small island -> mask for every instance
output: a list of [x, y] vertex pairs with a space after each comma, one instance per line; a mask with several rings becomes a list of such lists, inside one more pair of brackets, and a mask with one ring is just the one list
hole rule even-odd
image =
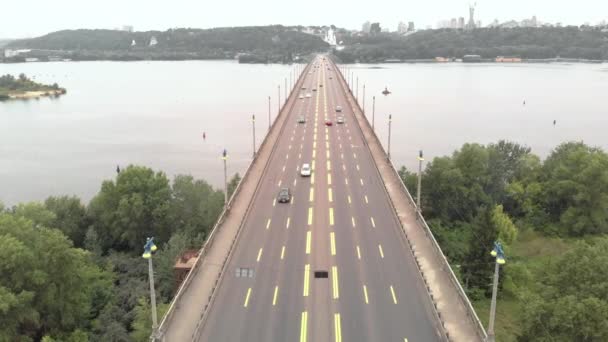
[[37, 99], [44, 96], [57, 97], [66, 93], [66, 89], [60, 87], [55, 83], [51, 85], [47, 85], [34, 82], [22, 73], [16, 78], [9, 74], [0, 76], [0, 101], [4, 101], [14, 99]]

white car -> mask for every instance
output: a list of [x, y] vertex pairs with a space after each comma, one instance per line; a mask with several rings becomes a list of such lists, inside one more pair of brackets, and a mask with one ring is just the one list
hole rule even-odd
[[299, 99], [304, 99], [304, 97], [301, 93], [299, 96]]
[[336, 112], [342, 112], [342, 107], [340, 106], [336, 106]]
[[300, 173], [302, 177], [307, 177], [311, 176], [311, 169], [310, 164], [306, 163], [305, 162], [302, 166]]
[[306, 98], [311, 98], [312, 94], [311, 96], [311, 93], [307, 93], [306, 96]]

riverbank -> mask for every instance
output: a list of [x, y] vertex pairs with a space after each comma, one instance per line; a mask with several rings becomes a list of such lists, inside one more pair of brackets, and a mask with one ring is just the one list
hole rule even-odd
[[7, 94], [9, 99], [20, 99], [24, 100], [31, 99], [38, 99], [42, 97], [58, 97], [68, 92], [64, 89], [57, 90], [50, 90], [32, 91], [28, 91], [16, 93], [11, 93]]
[[16, 99], [21, 99], [25, 100], [30, 99], [38, 99], [41, 97], [57, 97], [67, 93], [66, 89], [60, 87], [55, 83], [51, 85], [47, 85], [35, 82], [22, 73], [16, 78], [9, 74], [0, 76], [0, 101], [4, 101]]

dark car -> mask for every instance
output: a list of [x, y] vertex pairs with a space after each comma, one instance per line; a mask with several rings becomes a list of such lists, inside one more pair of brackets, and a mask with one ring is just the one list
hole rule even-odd
[[328, 126], [332, 126], [333, 124], [334, 123], [330, 120], [328, 118], [325, 122], [325, 125]]
[[277, 200], [279, 203], [289, 203], [291, 199], [291, 194], [289, 188], [283, 188], [279, 191], [278, 195]]

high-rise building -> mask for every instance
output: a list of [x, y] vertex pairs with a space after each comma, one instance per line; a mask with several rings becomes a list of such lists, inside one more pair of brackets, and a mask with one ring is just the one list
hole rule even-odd
[[469, 6], [469, 20], [467, 26], [468, 29], [474, 29], [476, 24], [475, 23], [474, 17], [475, 7], [473, 6]]
[[403, 22], [399, 22], [397, 29], [397, 32], [401, 34], [407, 33], [408, 28], [406, 24]]
[[129, 25], [124, 25], [121, 30], [124, 31], [129, 32], [133, 32], [133, 26]]
[[458, 27], [458, 23], [456, 18], [452, 18], [450, 22], [450, 28], [453, 29], [457, 29]]
[[413, 21], [410, 21], [408, 24], [408, 30], [406, 31], [411, 32], [415, 31], [415, 26]]
[[458, 28], [460, 29], [464, 29], [465, 27], [465, 18], [463, 17], [459, 17], [458, 22]]
[[477, 28], [481, 28], [482, 26], [482, 22], [481, 20], [477, 20], [475, 26]]
[[362, 26], [362, 32], [366, 33], [370, 33], [371, 25], [370, 21], [366, 21]]

